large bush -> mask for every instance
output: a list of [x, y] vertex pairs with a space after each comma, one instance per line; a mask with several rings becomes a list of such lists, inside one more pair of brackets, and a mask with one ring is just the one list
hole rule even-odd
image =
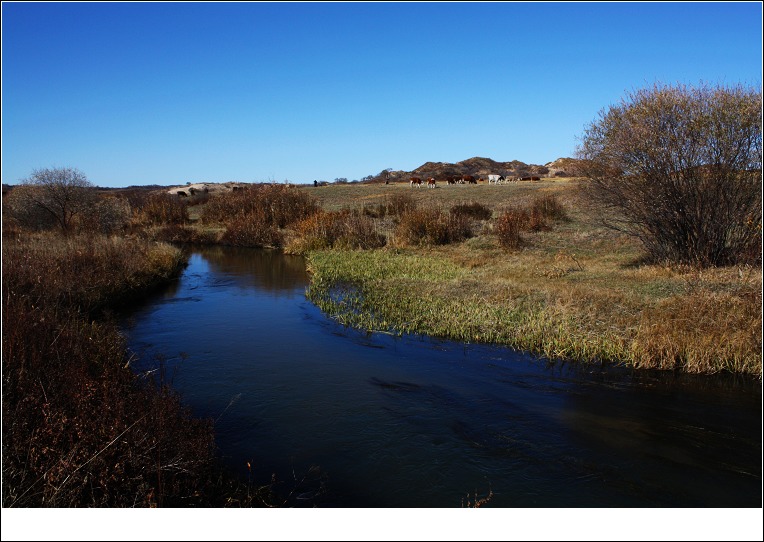
[[583, 172], [589, 180], [585, 190], [593, 202], [606, 207], [607, 225], [640, 238], [651, 258], [704, 266], [736, 263], [756, 255], [760, 263], [761, 226], [762, 98], [761, 91], [742, 87], [701, 86], [697, 87], [656, 85], [652, 88], [631, 92], [620, 103], [600, 112], [599, 118], [586, 128], [576, 156], [583, 161]]
[[96, 197], [94, 188], [83, 173], [73, 168], [44, 168], [35, 170], [28, 178], [22, 180], [21, 185], [15, 188], [9, 196], [9, 204], [6, 208], [21, 226], [32, 229], [46, 229], [57, 226], [65, 234], [72, 233], [81, 217], [91, 214]]

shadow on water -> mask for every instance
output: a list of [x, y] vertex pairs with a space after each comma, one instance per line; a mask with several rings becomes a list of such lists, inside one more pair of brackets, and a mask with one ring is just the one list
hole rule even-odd
[[[219, 246], [205, 246], [193, 250], [208, 262], [211, 273], [231, 278], [241, 287], [252, 287], [269, 291], [275, 294], [282, 292], [292, 293], [296, 287], [305, 287], [309, 281], [303, 257], [283, 254], [281, 251], [264, 249], [260, 250], [242, 249]], [[242, 258], [242, 251], [246, 256]]]
[[491, 507], [604, 507], [697, 506], [740, 507], [761, 506], [761, 382], [728, 376], [708, 377], [652, 371], [638, 371], [616, 366], [551, 362], [501, 347], [359, 332], [336, 324], [303, 297], [308, 281], [303, 260], [273, 251], [211, 247], [193, 251], [183, 275], [172, 287], [134, 307], [125, 318], [131, 348], [141, 355], [134, 368], [140, 372], [154, 369], [152, 360], [158, 353], [175, 373], [174, 384], [197, 415], [214, 418], [218, 444], [226, 461], [237, 471], [261, 480], [297, 481], [302, 473], [312, 473], [305, 488], [291, 496], [290, 506], [397, 507], [458, 507], [466, 493], [492, 489]]

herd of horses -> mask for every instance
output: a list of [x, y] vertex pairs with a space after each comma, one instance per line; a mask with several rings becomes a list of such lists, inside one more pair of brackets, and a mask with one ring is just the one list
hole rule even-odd
[[[449, 185], [456, 184], [477, 184], [486, 180], [480, 178], [475, 178], [473, 175], [450, 175], [437, 180], [433, 176], [425, 181], [419, 177], [410, 177], [410, 187], [421, 187], [424, 183], [429, 188], [435, 188], [438, 181]], [[541, 177], [536, 176], [519, 177], [515, 176], [489, 175], [487, 180], [489, 184], [501, 184], [520, 181], [540, 181]]]

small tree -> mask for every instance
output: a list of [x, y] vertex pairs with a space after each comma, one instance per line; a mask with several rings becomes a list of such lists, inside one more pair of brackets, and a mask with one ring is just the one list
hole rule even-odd
[[73, 229], [75, 218], [91, 209], [95, 196], [92, 185], [83, 173], [73, 168], [48, 168], [34, 170], [30, 177], [24, 179], [18, 189], [18, 204], [16, 208], [19, 214], [31, 217], [41, 213], [54, 221], [65, 235]]
[[727, 88], [704, 85], [696, 87], [659, 85], [631, 93], [618, 104], [600, 112], [599, 118], [586, 128], [576, 155], [582, 162], [582, 173], [589, 179], [584, 189], [594, 202], [614, 212], [609, 215], [608, 225], [639, 238], [653, 259], [704, 265], [724, 265], [740, 261], [752, 253], [760, 254], [761, 230], [762, 92], [740, 86]]

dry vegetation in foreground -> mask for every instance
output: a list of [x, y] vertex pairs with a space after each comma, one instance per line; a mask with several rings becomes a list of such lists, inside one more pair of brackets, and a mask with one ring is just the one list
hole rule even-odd
[[315, 195], [325, 209], [365, 210], [384, 207], [393, 198], [408, 198], [414, 208], [435, 215], [466, 203], [485, 206], [494, 212], [491, 220], [472, 219], [473, 234], [448, 242], [401, 242], [402, 217], [387, 215], [374, 219], [389, 241], [383, 249], [371, 251], [312, 251], [307, 255], [313, 277], [309, 297], [326, 311], [347, 324], [372, 330], [426, 334], [466, 341], [503, 343], [556, 358], [586, 361], [607, 360], [642, 368], [678, 369], [699, 374], [726, 371], [761, 376], [761, 267], [748, 265], [700, 269], [687, 266], [645, 262], [642, 248], [635, 240], [601, 226], [598, 215], [581, 201], [576, 180], [565, 179], [513, 185], [443, 186], [435, 190], [415, 190], [406, 185], [361, 185], [300, 188]]
[[190, 418], [168, 387], [141, 384], [129, 369], [123, 340], [115, 323], [107, 319], [93, 320], [93, 316], [128, 294], [145, 290], [177, 273], [183, 261], [179, 250], [167, 245], [96, 236], [63, 237], [53, 232], [7, 238], [3, 244], [3, 506], [152, 506], [179, 502], [177, 498], [193, 495], [201, 471], [212, 465], [213, 443], [209, 422]]
[[212, 420], [193, 418], [161, 372], [153, 376], [133, 374], [121, 330], [107, 312], [116, 304], [174, 277], [186, 262], [178, 248], [145, 240], [94, 235], [63, 236], [55, 232], [29, 234], [16, 232], [3, 240], [2, 316], [3, 320], [2, 482], [4, 507], [109, 507], [246, 506], [274, 503], [273, 484], [255, 488], [226, 475], [217, 461]]

